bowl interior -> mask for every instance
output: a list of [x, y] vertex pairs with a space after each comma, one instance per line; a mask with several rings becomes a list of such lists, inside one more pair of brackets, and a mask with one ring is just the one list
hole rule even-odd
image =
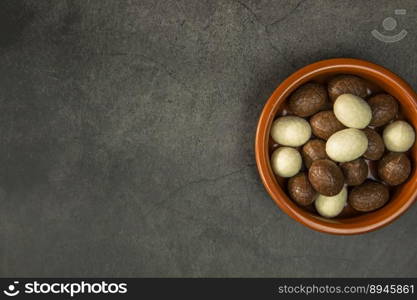
[[[320, 231], [339, 234], [352, 234], [365, 232], [376, 229], [391, 222], [402, 213], [413, 203], [416, 192], [417, 175], [416, 167], [417, 148], [415, 144], [408, 153], [412, 164], [412, 172], [407, 182], [390, 190], [390, 201], [383, 207], [373, 212], [367, 213], [357, 212], [348, 205], [338, 217], [330, 219], [320, 217], [316, 212], [313, 205], [306, 207], [300, 207], [287, 196], [286, 189], [286, 179], [274, 175], [270, 163], [270, 155], [277, 146], [271, 138], [269, 134], [272, 123], [276, 117], [287, 114], [286, 99], [296, 88], [309, 81], [325, 83], [333, 76], [341, 74], [350, 74], [359, 76], [366, 80], [370, 83], [370, 91], [373, 95], [382, 91], [392, 95], [399, 101], [400, 106], [399, 118], [404, 119], [411, 123], [417, 129], [417, 112], [415, 94], [405, 82], [393, 73], [379, 66], [363, 61], [351, 59], [337, 59], [319, 62], [308, 66], [298, 71], [285, 80], [275, 91], [268, 101], [262, 114], [258, 128], [256, 149], [258, 166], [261, 176], [268, 191], [278, 205], [288, 214], [305, 225]], [[372, 162], [369, 165], [370, 169], [369, 178], [376, 178], [376, 163]]]

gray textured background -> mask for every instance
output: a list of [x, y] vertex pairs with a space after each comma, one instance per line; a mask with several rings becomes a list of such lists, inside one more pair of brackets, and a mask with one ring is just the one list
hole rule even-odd
[[[305, 228], [280, 211], [266, 193], [259, 179], [254, 161], [253, 143], [256, 124], [263, 104], [277, 85], [298, 68], [317, 60], [334, 57], [356, 57], [382, 64], [408, 80], [417, 89], [417, 8], [415, 0], [401, 1], [256, 1], [252, 0], [196, 1], [32, 1], [2, 0], [0, 4], [0, 276], [417, 276], [417, 205], [392, 225], [376, 232], [360, 236], [342, 237], [325, 235]], [[369, 34], [373, 28], [381, 29], [382, 19], [393, 15], [396, 8], [407, 9], [407, 16], [396, 16], [400, 27], [410, 31], [405, 40], [395, 44], [382, 44]]]

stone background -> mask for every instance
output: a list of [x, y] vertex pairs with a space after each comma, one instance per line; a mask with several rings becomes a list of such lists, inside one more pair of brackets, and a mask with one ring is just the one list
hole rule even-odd
[[[114, 1], [107, 0], [41, 1], [1, 0], [0, 8], [0, 276], [249, 276], [417, 276], [417, 205], [395, 223], [379, 231], [359, 236], [330, 236], [307, 229], [280, 211], [266, 193], [259, 179], [254, 160], [254, 135], [258, 117], [268, 97], [279, 83], [298, 68], [321, 59], [340, 57], [360, 58], [383, 65], [405, 78], [417, 90], [417, 9], [415, 1], [344, 1], [305, 0], [297, 1], [237, 0], [197, 1], [170, 0]], [[382, 20], [389, 16], [396, 17], [399, 29], [408, 29], [408, 36], [398, 43], [385, 44], [371, 37], [371, 29], [382, 30]], [[407, 9], [407, 16], [394, 16], [395, 8]]]

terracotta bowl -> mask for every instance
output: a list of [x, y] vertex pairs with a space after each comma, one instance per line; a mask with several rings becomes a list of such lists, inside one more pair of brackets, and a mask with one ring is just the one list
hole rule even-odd
[[280, 84], [269, 98], [260, 117], [257, 129], [255, 145], [256, 161], [261, 178], [269, 194], [280, 208], [291, 217], [308, 227], [319, 231], [334, 234], [346, 235], [363, 233], [375, 230], [392, 222], [407, 210], [414, 202], [417, 192], [417, 176], [415, 166], [417, 155], [417, 146], [413, 146], [409, 153], [412, 164], [412, 172], [406, 183], [390, 191], [390, 201], [383, 207], [373, 212], [360, 214], [347, 206], [339, 217], [328, 219], [319, 216], [312, 207], [303, 208], [299, 206], [286, 195], [286, 181], [275, 176], [270, 166], [270, 155], [276, 146], [270, 137], [270, 130], [273, 120], [279, 115], [285, 114], [287, 97], [299, 86], [309, 81], [324, 82], [329, 78], [337, 74], [352, 74], [357, 75], [369, 81], [374, 87], [374, 93], [383, 90], [396, 98], [400, 103], [402, 117], [417, 128], [417, 95], [407, 83], [395, 74], [380, 66], [363, 60], [342, 58], [321, 61], [307, 66], [295, 72]]

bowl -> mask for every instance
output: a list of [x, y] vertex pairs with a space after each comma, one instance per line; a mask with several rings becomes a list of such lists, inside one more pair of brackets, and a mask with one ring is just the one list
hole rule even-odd
[[306, 66], [292, 74], [278, 86], [268, 100], [264, 107], [259, 120], [256, 135], [255, 145], [256, 161], [260, 176], [267, 191], [279, 207], [286, 213], [300, 223], [312, 229], [322, 232], [341, 235], [361, 234], [375, 230], [389, 224], [405, 212], [414, 202], [417, 192], [417, 177], [415, 165], [417, 154], [417, 148], [415, 144], [409, 151], [409, 156], [412, 163], [412, 169], [409, 179], [403, 184], [390, 191], [390, 201], [383, 207], [375, 211], [367, 213], [353, 213], [347, 209], [340, 216], [330, 219], [323, 218], [316, 213], [313, 208], [304, 208], [299, 206], [288, 197], [285, 190], [285, 179], [276, 177], [272, 170], [270, 162], [270, 155], [274, 148], [274, 143], [270, 137], [270, 128], [277, 115], [285, 114], [287, 97], [301, 85], [310, 81], [323, 82], [337, 74], [350, 74], [359, 76], [370, 82], [374, 93], [382, 90], [394, 96], [400, 103], [400, 109], [404, 119], [411, 123], [417, 129], [417, 96], [410, 86], [402, 79], [390, 71], [378, 65], [363, 60], [346, 58], [339, 58], [320, 61]]

